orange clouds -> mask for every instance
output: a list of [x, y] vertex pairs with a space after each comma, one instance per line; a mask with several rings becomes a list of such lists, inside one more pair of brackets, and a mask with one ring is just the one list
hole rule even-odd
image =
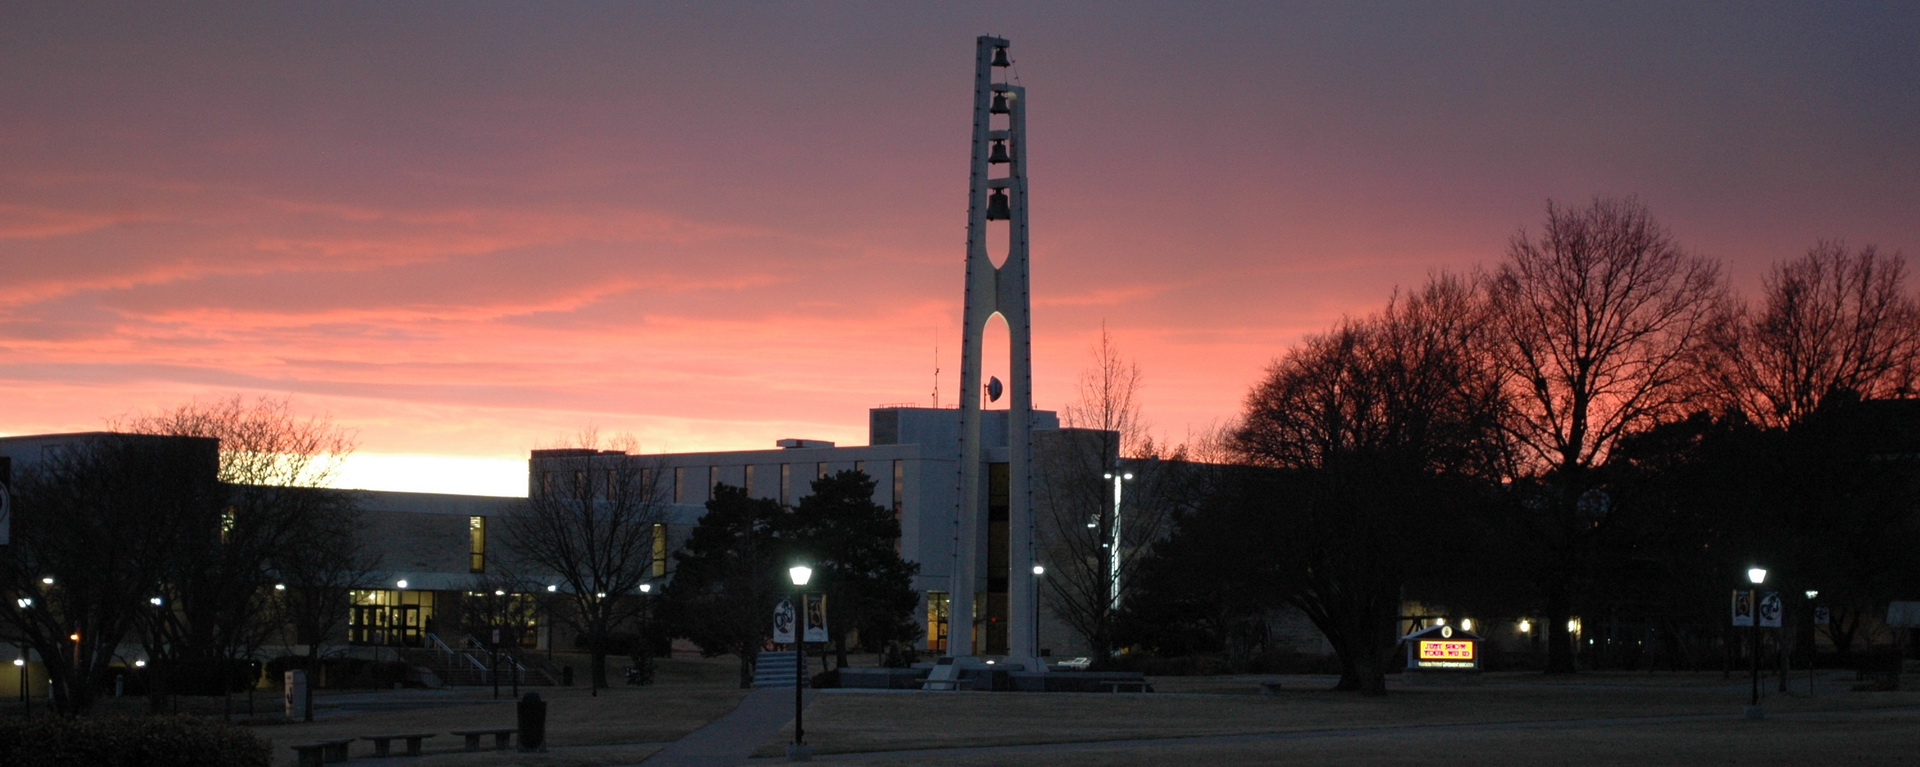
[[[0, 432], [98, 428], [106, 416], [231, 390], [283, 393], [356, 429], [373, 454], [514, 456], [587, 426], [634, 432], [650, 447], [690, 450], [762, 447], [781, 436], [863, 441], [866, 407], [930, 399], [938, 364], [943, 405], [956, 401], [971, 36], [1004, 30], [1031, 96], [1036, 401], [1063, 407], [1103, 322], [1145, 372], [1147, 416], [1167, 438], [1231, 417], [1261, 368], [1288, 345], [1443, 269], [1491, 262], [1547, 199], [1638, 192], [1686, 243], [1749, 275], [1825, 236], [1920, 252], [1920, 207], [1907, 170], [1920, 164], [1916, 14], [1900, 5], [1781, 19], [1706, 7], [1607, 13], [1552, 7], [1496, 17], [1473, 9], [1239, 6], [1085, 10], [1050, 6], [793, 8], [714, 4], [580, 7], [238, 6], [211, 15], [135, 7], [7, 6], [0, 19], [0, 311]], [[1695, 30], [1684, 47], [1665, 44], [1674, 28]]]

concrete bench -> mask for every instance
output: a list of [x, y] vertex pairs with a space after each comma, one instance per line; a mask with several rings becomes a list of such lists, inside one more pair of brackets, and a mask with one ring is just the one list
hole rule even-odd
[[405, 734], [394, 734], [362, 736], [361, 740], [373, 741], [375, 752], [374, 757], [388, 757], [390, 752], [390, 742], [394, 740], [405, 740], [407, 745], [405, 756], [421, 756], [423, 739], [436, 736], [430, 733], [407, 733]]
[[301, 767], [318, 767], [324, 763], [344, 762], [348, 759], [348, 745], [353, 742], [351, 738], [318, 741], [305, 744], [296, 744], [291, 746], [296, 753], [297, 764]]
[[495, 750], [506, 750], [510, 748], [512, 736], [517, 732], [517, 728], [495, 728], [491, 729], [479, 729], [454, 731], [450, 734], [464, 737], [465, 751], [479, 751], [482, 736], [490, 735], [494, 737]]
[[1279, 694], [1282, 689], [1282, 682], [1275, 680], [1268, 680], [1258, 682], [1262, 696], [1275, 696]]
[[1151, 685], [1146, 680], [1106, 680], [1101, 683], [1111, 692], [1120, 692], [1124, 688], [1130, 688], [1131, 691], [1144, 693], [1152, 691]]
[[957, 678], [947, 679], [926, 679], [918, 680], [922, 690], [944, 690], [955, 691], [965, 689], [971, 689], [972, 685], [969, 680]]

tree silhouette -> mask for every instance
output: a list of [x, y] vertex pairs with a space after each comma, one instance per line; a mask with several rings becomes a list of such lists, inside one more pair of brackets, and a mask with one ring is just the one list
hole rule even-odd
[[1713, 326], [1715, 391], [1728, 409], [1738, 409], [1756, 424], [1772, 427], [1792, 426], [1816, 411], [1828, 395], [1849, 391], [1865, 399], [1912, 396], [1920, 368], [1920, 303], [1906, 289], [1904, 264], [1899, 254], [1885, 255], [1870, 245], [1853, 252], [1837, 240], [1818, 243], [1797, 259], [1775, 265], [1767, 277], [1757, 306], [1737, 306]]
[[872, 502], [875, 481], [860, 471], [843, 471], [813, 480], [810, 493], [790, 512], [777, 518], [776, 532], [789, 558], [813, 567], [817, 586], [809, 590], [825, 592], [829, 634], [835, 645], [838, 668], [847, 665], [847, 634], [857, 631], [863, 645], [876, 650], [893, 643], [913, 639], [918, 628], [911, 618], [920, 598], [911, 585], [919, 565], [904, 561], [896, 551], [902, 530], [892, 511]]
[[677, 563], [675, 578], [667, 589], [666, 619], [677, 635], [691, 639], [707, 658], [730, 653], [740, 658], [739, 683], [742, 689], [750, 687], [757, 655], [770, 634], [773, 608], [782, 589], [775, 573], [778, 563], [773, 529], [783, 511], [777, 501], [750, 497], [746, 489], [717, 483], [704, 513], [681, 550], [673, 555]]
[[1505, 259], [1488, 281], [1493, 356], [1504, 375], [1513, 406], [1507, 427], [1522, 452], [1521, 474], [1540, 483], [1543, 502], [1529, 506], [1537, 512], [1525, 516], [1536, 573], [1544, 589], [1550, 672], [1572, 672], [1569, 620], [1578, 549], [1595, 521], [1580, 514], [1579, 498], [1595, 499], [1590, 469], [1604, 463], [1614, 446], [1626, 434], [1681, 415], [1696, 400], [1709, 327], [1725, 296], [1717, 266], [1709, 260], [1685, 254], [1638, 200], [1598, 199], [1585, 208], [1571, 209], [1548, 202], [1546, 227], [1537, 238], [1523, 231], [1512, 240]]
[[653, 578], [656, 526], [666, 523], [666, 472], [631, 455], [635, 442], [629, 437], [615, 438], [613, 449], [600, 449], [598, 437], [589, 431], [578, 440], [583, 447], [543, 452], [541, 468], [544, 479], [530, 492], [524, 513], [509, 517], [505, 545], [527, 568], [556, 574], [563, 583], [563, 599], [570, 604], [569, 619], [589, 645], [593, 691], [607, 686], [606, 661], [613, 633], [624, 623], [645, 614], [639, 587]]
[[1383, 313], [1311, 338], [1276, 362], [1247, 399], [1247, 411], [1232, 438], [1242, 463], [1285, 472], [1263, 474], [1244, 472], [1232, 490], [1266, 505], [1269, 541], [1281, 594], [1309, 617], [1333, 645], [1343, 668], [1339, 688], [1382, 693], [1404, 585], [1416, 575], [1437, 576], [1470, 528], [1470, 512], [1478, 491], [1501, 463], [1505, 397], [1482, 349], [1483, 313], [1468, 281], [1442, 275], [1417, 292], [1395, 296]]

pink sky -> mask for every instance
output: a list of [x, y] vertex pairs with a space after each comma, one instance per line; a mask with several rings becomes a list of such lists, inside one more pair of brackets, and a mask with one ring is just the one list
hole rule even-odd
[[0, 19], [0, 434], [99, 429], [115, 415], [235, 392], [284, 395], [357, 431], [365, 458], [353, 484], [457, 492], [513, 492], [525, 454], [587, 427], [634, 433], [649, 450], [761, 449], [786, 436], [864, 443], [867, 407], [932, 401], [937, 335], [942, 405], [956, 402], [973, 37], [1005, 35], [1029, 95], [1037, 405], [1063, 407], [1103, 323], [1144, 372], [1147, 419], [1168, 440], [1231, 418], [1266, 363], [1298, 340], [1439, 270], [1493, 263], [1518, 228], [1539, 225], [1545, 201], [1637, 194], [1689, 249], [1723, 260], [1738, 289], [1823, 237], [1920, 254], [1920, 5], [1885, 4], [1524, 4], [692, 4], [323, 3], [168, 6], [4, 3]]

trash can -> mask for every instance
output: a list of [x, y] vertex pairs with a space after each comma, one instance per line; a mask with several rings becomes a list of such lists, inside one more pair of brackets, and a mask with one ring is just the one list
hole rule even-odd
[[545, 751], [544, 741], [547, 712], [547, 704], [537, 693], [529, 692], [517, 704], [518, 719], [517, 723], [520, 737], [520, 750], [524, 752]]

